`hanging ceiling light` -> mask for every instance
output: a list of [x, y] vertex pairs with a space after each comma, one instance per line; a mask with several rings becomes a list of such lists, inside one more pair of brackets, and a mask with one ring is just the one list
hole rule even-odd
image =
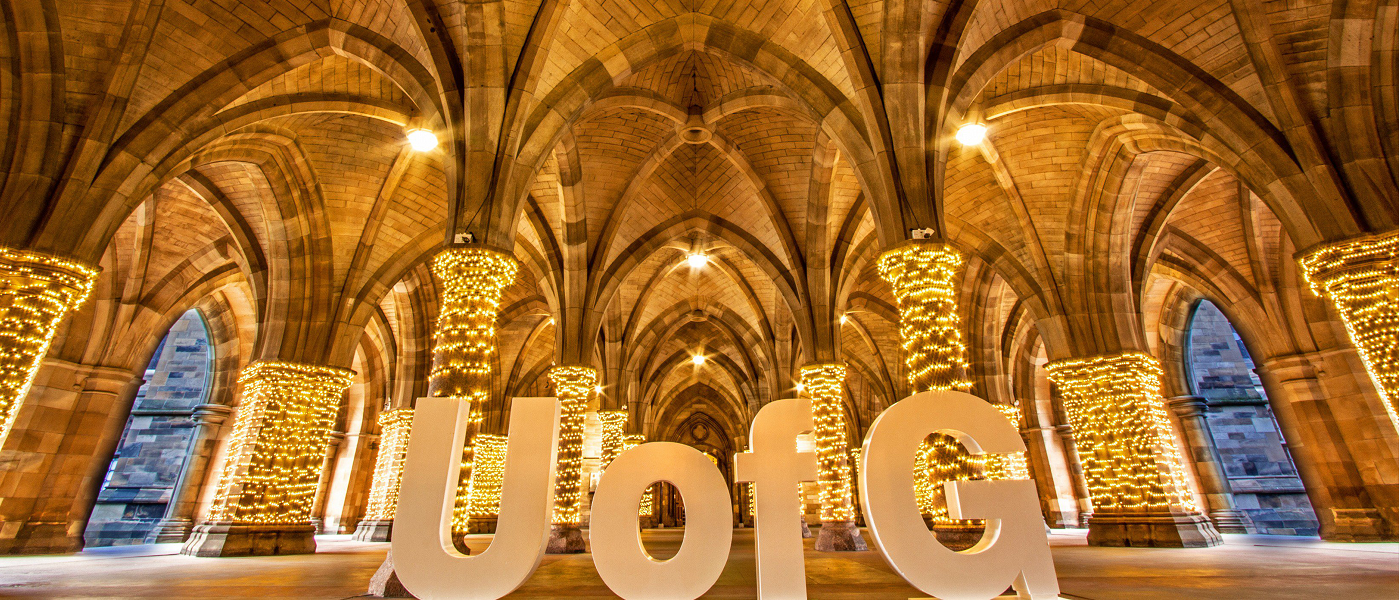
[[706, 357], [702, 354], [696, 354], [692, 356], [691, 360], [694, 365], [698, 367], [703, 366], [706, 361]]
[[973, 123], [961, 126], [957, 131], [955, 137], [958, 142], [966, 146], [974, 146], [982, 143], [986, 137], [987, 129], [984, 125]]
[[687, 262], [692, 269], [702, 269], [708, 262], [708, 256], [702, 251], [698, 251], [690, 254], [686, 257]]
[[413, 150], [420, 152], [425, 152], [430, 151], [436, 148], [438, 144], [437, 136], [430, 130], [421, 128], [407, 130], [407, 139], [410, 146]]

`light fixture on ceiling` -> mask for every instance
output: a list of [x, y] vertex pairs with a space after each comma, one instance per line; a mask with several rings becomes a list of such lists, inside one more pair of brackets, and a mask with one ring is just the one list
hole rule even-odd
[[692, 269], [702, 269], [708, 262], [708, 256], [702, 251], [697, 251], [689, 254], [686, 259], [687, 262]]
[[987, 127], [983, 125], [975, 123], [970, 123], [964, 125], [957, 130], [955, 137], [958, 142], [966, 146], [974, 146], [982, 143], [985, 139], [987, 131]]
[[604, 393], [603, 392], [603, 386], [601, 385], [596, 385], [594, 389], [595, 393], [600, 394]]
[[839, 323], [843, 325], [847, 323], [848, 319], [848, 317], [846, 314], [842, 314], [839, 318]]
[[425, 152], [430, 151], [436, 148], [438, 144], [437, 136], [430, 130], [422, 128], [409, 129], [406, 134], [409, 145], [412, 149], [419, 152]]
[[693, 364], [698, 367], [704, 365], [706, 361], [706, 357], [702, 354], [695, 354], [690, 358]]

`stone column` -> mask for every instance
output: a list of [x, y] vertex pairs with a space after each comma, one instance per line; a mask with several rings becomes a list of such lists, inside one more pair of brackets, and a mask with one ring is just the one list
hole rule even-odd
[[1223, 540], [1212, 524], [1198, 510], [1187, 483], [1185, 471], [1161, 396], [1161, 371], [1155, 358], [1139, 352], [1055, 361], [1045, 365], [1053, 383], [1058, 387], [1074, 429], [1077, 447], [1095, 511], [1089, 522], [1089, 545], [1172, 547], [1205, 547], [1217, 545]]
[[338, 452], [346, 437], [346, 433], [333, 431], [328, 434], [326, 449], [319, 472], [313, 504], [313, 513], [312, 524], [316, 533], [324, 533], [325, 525], [325, 515], [331, 481]]
[[597, 371], [591, 366], [555, 366], [548, 373], [561, 404], [560, 431], [552, 526], [547, 553], [554, 554], [583, 553], [586, 547], [580, 528], [580, 508], [583, 483], [582, 477], [583, 423], [589, 397], [597, 384]]
[[1349, 350], [1273, 357], [1262, 361], [1258, 372], [1319, 523], [1319, 534], [1324, 540], [1343, 542], [1396, 541], [1397, 504], [1395, 430], [1385, 431], [1384, 420], [1364, 397], [1364, 381], [1358, 383]]
[[602, 448], [601, 467], [603, 471], [622, 451], [628, 414], [626, 410], [599, 410], [598, 414], [602, 427]]
[[180, 553], [197, 556], [230, 556], [300, 554], [315, 552], [314, 529], [310, 522], [320, 469], [324, 463], [330, 433], [340, 401], [353, 379], [353, 372], [335, 367], [286, 362], [260, 361], [246, 367], [238, 380], [243, 392], [214, 502], [205, 521], [197, 526]]
[[[966, 377], [966, 348], [961, 339], [960, 319], [957, 307], [957, 285], [964, 263], [961, 253], [930, 240], [909, 240], [881, 255], [878, 262], [879, 274], [892, 287], [900, 314], [900, 334], [905, 359], [906, 375], [911, 391], [916, 393], [933, 390], [969, 390], [972, 384]], [[926, 482], [927, 497], [924, 505], [939, 541], [956, 551], [969, 548], [982, 538], [984, 523], [978, 520], [955, 520], [949, 517], [943, 495], [943, 482], [984, 477], [980, 461], [974, 460], [952, 436], [933, 434], [928, 437], [924, 472], [916, 474], [916, 482]]]
[[480, 433], [474, 441], [474, 456], [469, 515], [469, 533], [478, 534], [494, 533], [498, 521], [504, 471], [504, 464], [508, 438], [504, 435]]
[[815, 544], [817, 551], [864, 551], [868, 549], [856, 526], [851, 488], [852, 472], [848, 457], [845, 413], [842, 400], [846, 369], [843, 364], [808, 364], [799, 370], [804, 392], [811, 398], [813, 415], [815, 448], [818, 465], [818, 482], [821, 505], [820, 514], [822, 525]]
[[1167, 403], [1178, 416], [1196, 471], [1199, 482], [1209, 504], [1209, 516], [1220, 533], [1248, 533], [1249, 523], [1247, 516], [1236, 508], [1230, 484], [1205, 418], [1206, 400], [1199, 396], [1178, 396]]
[[365, 517], [358, 525], [353, 537], [356, 541], [377, 542], [391, 542], [392, 523], [394, 519], [402, 476], [403, 462], [406, 454], [414, 409], [406, 407], [381, 412], [378, 418], [381, 435]]
[[192, 530], [201, 487], [217, 445], [217, 433], [220, 427], [233, 412], [233, 407], [219, 404], [204, 404], [196, 407], [192, 416], [195, 426], [190, 445], [190, 454], [173, 491], [164, 517], [147, 536], [146, 543], [183, 543], [189, 536]]
[[97, 269], [61, 257], [0, 246], [0, 445], [4, 444], [30, 386], [62, 319], [84, 302], [90, 295], [98, 273]]
[[1059, 437], [1071, 475], [1076, 502], [1079, 509], [1078, 523], [1079, 527], [1088, 527], [1088, 523], [1093, 511], [1091, 496], [1075, 442], [1072, 425], [1061, 424], [1054, 427], [1056, 433]]
[[1400, 377], [1397, 373], [1397, 355], [1400, 351], [1400, 268], [1400, 241], [1395, 230], [1384, 234], [1363, 237], [1317, 248], [1305, 254], [1300, 260], [1305, 277], [1316, 294], [1329, 297], [1341, 315], [1350, 337], [1364, 360], [1367, 370], [1384, 397], [1385, 405], [1393, 425], [1400, 427], [1400, 418], [1397, 414], [1397, 389], [1400, 385]]

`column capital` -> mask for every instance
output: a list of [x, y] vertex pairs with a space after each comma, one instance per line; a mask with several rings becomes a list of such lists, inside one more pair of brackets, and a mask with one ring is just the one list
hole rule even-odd
[[233, 407], [221, 404], [202, 404], [195, 407], [192, 417], [197, 424], [221, 425], [234, 411]]
[[1170, 407], [1182, 418], [1190, 418], [1203, 416], [1208, 403], [1205, 398], [1197, 395], [1184, 395], [1171, 398], [1167, 402]]

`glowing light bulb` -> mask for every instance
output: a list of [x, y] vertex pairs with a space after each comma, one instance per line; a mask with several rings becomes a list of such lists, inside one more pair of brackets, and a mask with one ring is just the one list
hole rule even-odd
[[703, 366], [706, 361], [706, 357], [701, 354], [693, 355], [691, 359], [693, 364], [698, 367], [699, 366]]
[[795, 390], [800, 393], [804, 391], [805, 389], [805, 385], [801, 383], [797, 383], [795, 387]]
[[600, 395], [603, 391], [603, 386], [601, 385], [596, 385], [594, 388], [594, 392]]
[[708, 262], [708, 258], [706, 254], [697, 252], [688, 255], [686, 260], [692, 269], [699, 269], [704, 267]]
[[971, 146], [980, 144], [984, 141], [988, 127], [978, 124], [968, 124], [959, 128], [955, 135], [958, 142], [966, 146]]
[[436, 135], [431, 130], [418, 128], [420, 129], [412, 129], [407, 132], [407, 138], [409, 143], [413, 150], [420, 152], [425, 152], [430, 151], [436, 148], [438, 144], [438, 140]]
[[847, 323], [848, 319], [847, 315], [843, 314], [839, 317], [839, 323], [843, 325]]

